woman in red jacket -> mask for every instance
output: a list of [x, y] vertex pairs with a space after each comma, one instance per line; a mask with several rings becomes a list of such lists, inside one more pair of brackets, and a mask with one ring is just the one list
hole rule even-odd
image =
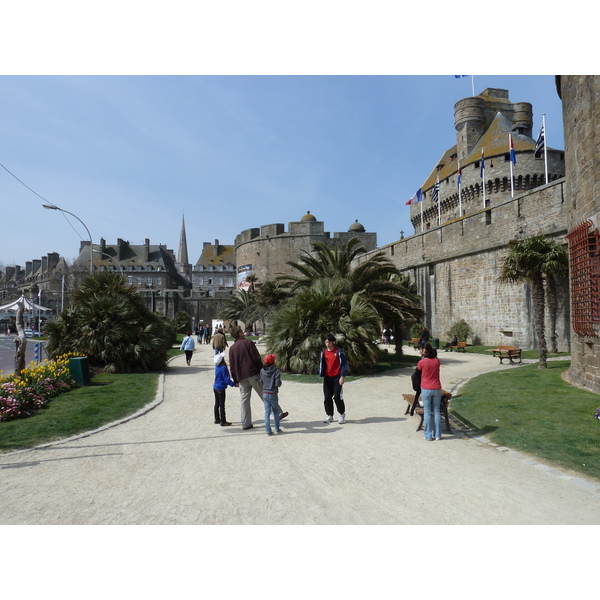
[[[418, 363], [417, 367], [421, 372], [421, 399], [423, 403], [424, 415], [424, 438], [429, 441], [441, 439], [441, 394], [442, 386], [440, 380], [440, 362], [437, 356], [437, 351], [428, 343], [424, 347], [423, 357]], [[431, 426], [431, 416], [432, 408], [434, 417], [433, 432]]]

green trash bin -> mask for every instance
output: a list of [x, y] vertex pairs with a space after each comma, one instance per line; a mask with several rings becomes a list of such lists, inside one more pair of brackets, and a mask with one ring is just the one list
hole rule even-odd
[[88, 357], [76, 357], [70, 359], [68, 364], [71, 376], [80, 386], [87, 386], [91, 385], [89, 369]]
[[433, 338], [432, 341], [432, 348], [437, 349], [439, 349], [439, 339], [437, 338]]

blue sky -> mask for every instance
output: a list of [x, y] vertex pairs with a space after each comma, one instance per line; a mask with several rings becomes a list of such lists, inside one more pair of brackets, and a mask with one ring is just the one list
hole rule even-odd
[[[246, 228], [298, 220], [308, 211], [325, 222], [325, 231], [345, 231], [356, 220], [377, 233], [380, 246], [414, 233], [405, 204], [428, 175], [443, 152], [454, 144], [453, 107], [456, 101], [472, 95], [472, 78], [457, 79], [451, 74], [435, 75], [272, 75], [129, 76], [31, 75], [0, 77], [0, 163], [29, 188], [0, 168], [3, 231], [0, 243], [0, 261], [5, 265], [20, 264], [54, 251], [71, 260], [77, 256], [80, 240], [88, 237], [82, 225], [67, 215], [74, 228], [60, 213], [42, 209], [42, 198], [77, 215], [89, 228], [94, 242], [116, 243], [118, 237], [139, 245], [147, 238], [177, 251], [182, 219], [185, 215], [190, 262], [196, 263], [204, 241], [233, 243], [236, 235]], [[546, 113], [548, 146], [564, 149], [561, 107], [553, 76], [474, 76], [475, 94], [489, 87], [508, 88], [510, 100], [533, 103], [535, 136]]]

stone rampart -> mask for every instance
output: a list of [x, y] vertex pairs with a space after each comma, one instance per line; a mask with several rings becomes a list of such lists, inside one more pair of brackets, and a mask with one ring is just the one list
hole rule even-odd
[[[514, 344], [527, 348], [536, 348], [536, 339], [533, 324], [533, 315], [528, 284], [507, 284], [498, 282], [503, 260], [507, 253], [509, 241], [543, 234], [562, 241], [567, 231], [566, 205], [564, 195], [564, 178], [474, 213], [386, 246], [381, 249], [399, 268], [416, 282], [426, 310], [426, 323], [435, 338], [445, 339], [447, 331], [454, 322], [463, 319], [474, 329], [475, 341], [484, 345], [503, 344]], [[560, 350], [569, 350], [569, 308], [567, 281], [560, 283], [558, 335]]]

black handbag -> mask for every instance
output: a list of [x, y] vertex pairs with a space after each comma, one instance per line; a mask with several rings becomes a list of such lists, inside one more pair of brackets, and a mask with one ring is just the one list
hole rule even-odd
[[421, 389], [421, 372], [417, 367], [414, 372], [411, 376], [413, 390], [418, 393]]

